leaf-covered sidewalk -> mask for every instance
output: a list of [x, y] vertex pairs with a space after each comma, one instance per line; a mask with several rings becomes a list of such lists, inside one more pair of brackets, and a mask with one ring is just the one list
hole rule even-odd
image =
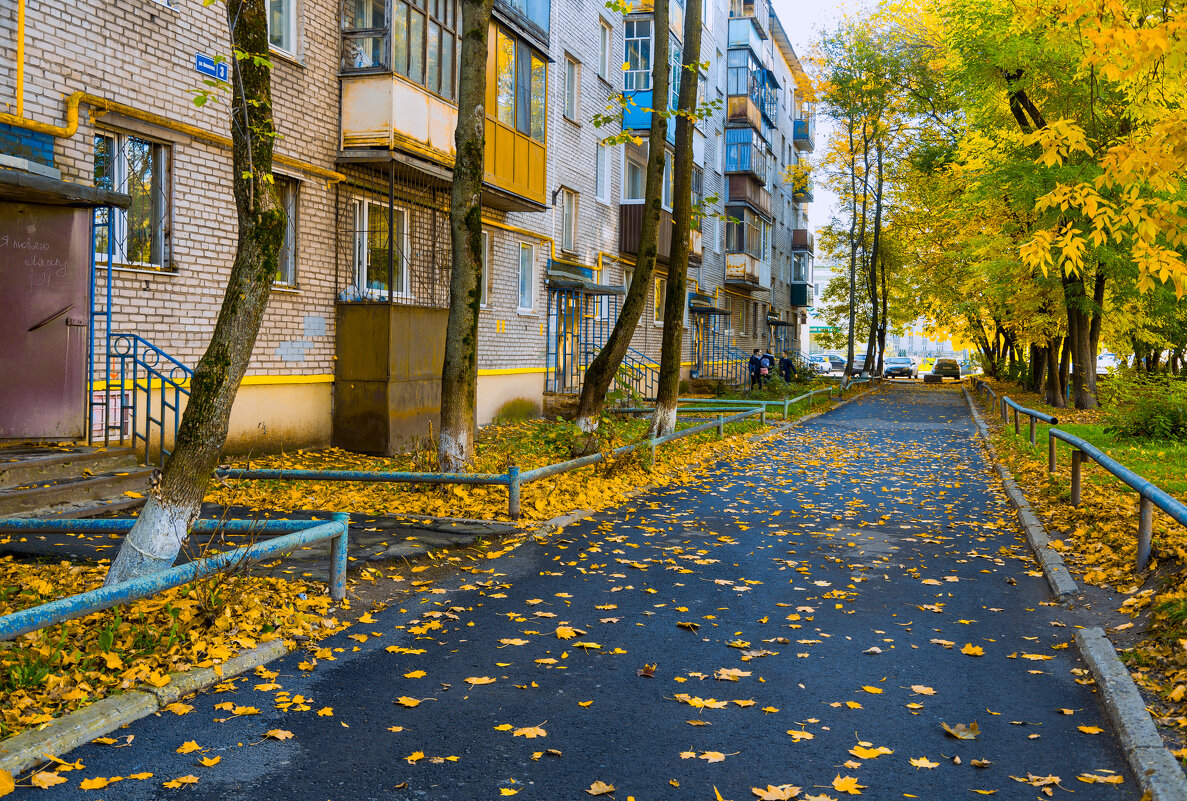
[[[955, 388], [941, 392], [881, 391], [758, 447], [699, 481], [655, 490], [450, 579], [427, 583], [405, 602], [361, 615], [355, 627], [188, 703], [194, 710], [141, 721], [126, 730], [134, 742], [87, 746], [68, 756], [75, 767], [45, 797], [78, 798], [80, 786], [102, 787], [105, 801], [159, 797], [164, 782], [195, 799], [501, 798], [552, 799], [604, 795], [622, 799], [869, 798], [1059, 797], [1075, 791], [1077, 799], [1135, 799], [1139, 795], [1071, 642], [1076, 616], [1055, 606], [973, 441], [962, 395]], [[39, 797], [43, 790], [18, 788], [17, 797]]]

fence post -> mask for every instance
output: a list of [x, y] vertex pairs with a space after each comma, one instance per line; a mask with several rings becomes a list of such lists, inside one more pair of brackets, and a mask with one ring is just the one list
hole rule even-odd
[[1139, 513], [1136, 572], [1142, 572], [1147, 566], [1152, 551], [1152, 521], [1153, 505], [1152, 501], [1144, 496], [1140, 496]]
[[651, 470], [655, 468], [657, 444], [657, 439], [653, 436], [650, 440]]
[[766, 417], [767, 413], [766, 409], [766, 405], [764, 404], [761, 411], [760, 416], [760, 423], [764, 424], [767, 422]]
[[1049, 459], [1048, 470], [1050, 474], [1056, 472], [1056, 438], [1051, 435], [1049, 430], [1049, 444], [1048, 448], [1049, 452]]
[[790, 400], [789, 398], [785, 398], [784, 405], [783, 416], [783, 420], [786, 422], [788, 419], [789, 414]]
[[1005, 396], [1002, 396], [1001, 401], [1000, 408], [1001, 419], [1003, 423], [1008, 423], [1008, 408]]
[[722, 414], [718, 414], [717, 419], [717, 435], [719, 440], [724, 439], [724, 417]]
[[1071, 460], [1071, 502], [1073, 506], [1077, 507], [1081, 505], [1081, 466], [1084, 456], [1078, 448], [1073, 450]]
[[1019, 413], [1017, 409], [1013, 409], [1013, 414], [1014, 432], [1016, 436], [1020, 434]]
[[331, 518], [336, 522], [342, 524], [342, 532], [331, 539], [329, 593], [332, 601], [341, 601], [345, 599], [348, 547], [348, 536], [350, 515], [346, 513], [334, 513]]
[[1036, 446], [1036, 418], [1033, 416], [1029, 416], [1029, 439], [1032, 447]]
[[521, 496], [520, 469], [515, 465], [511, 465], [508, 469], [508, 490], [509, 494], [508, 503], [509, 517], [513, 520], [519, 520], [521, 513]]

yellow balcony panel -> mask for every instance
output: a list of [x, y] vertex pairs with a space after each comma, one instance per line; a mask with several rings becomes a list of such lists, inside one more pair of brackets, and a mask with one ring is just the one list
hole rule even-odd
[[771, 272], [769, 263], [761, 260], [747, 253], [726, 253], [726, 284], [729, 286], [754, 290], [771, 289]]
[[545, 176], [546, 149], [543, 144], [487, 116], [486, 122], [486, 143], [484, 179], [488, 184], [542, 205], [546, 203]]
[[394, 75], [345, 76], [342, 80], [342, 148], [381, 147], [405, 149], [451, 167], [454, 160], [454, 132], [458, 115], [455, 106]]

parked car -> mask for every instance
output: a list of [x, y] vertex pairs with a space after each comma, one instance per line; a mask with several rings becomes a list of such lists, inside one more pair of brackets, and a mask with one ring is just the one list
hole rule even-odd
[[913, 359], [909, 357], [887, 357], [884, 362], [884, 366], [883, 373], [884, 377], [902, 377], [914, 379], [918, 377], [918, 369], [915, 364]]
[[846, 360], [838, 355], [828, 354], [827, 357], [830, 363], [830, 370], [834, 372], [844, 372], [846, 365]]
[[808, 361], [813, 371], [819, 373], [828, 373], [830, 369], [830, 363], [828, 357], [822, 354], [814, 354], [808, 356]]
[[1119, 361], [1115, 355], [1107, 351], [1099, 354], [1096, 365], [1096, 369], [1097, 377], [1099, 378], [1112, 373], [1119, 367]]
[[937, 358], [931, 370], [931, 374], [941, 378], [946, 377], [952, 377], [959, 381], [961, 378], [961, 368], [958, 362], [952, 358]]

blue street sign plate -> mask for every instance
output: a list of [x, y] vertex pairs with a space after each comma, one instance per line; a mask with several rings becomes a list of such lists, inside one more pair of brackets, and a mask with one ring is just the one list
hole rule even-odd
[[224, 61], [216, 61], [215, 58], [202, 53], [195, 53], [195, 70], [202, 74], [220, 81], [227, 81], [229, 76], [229, 65]]

